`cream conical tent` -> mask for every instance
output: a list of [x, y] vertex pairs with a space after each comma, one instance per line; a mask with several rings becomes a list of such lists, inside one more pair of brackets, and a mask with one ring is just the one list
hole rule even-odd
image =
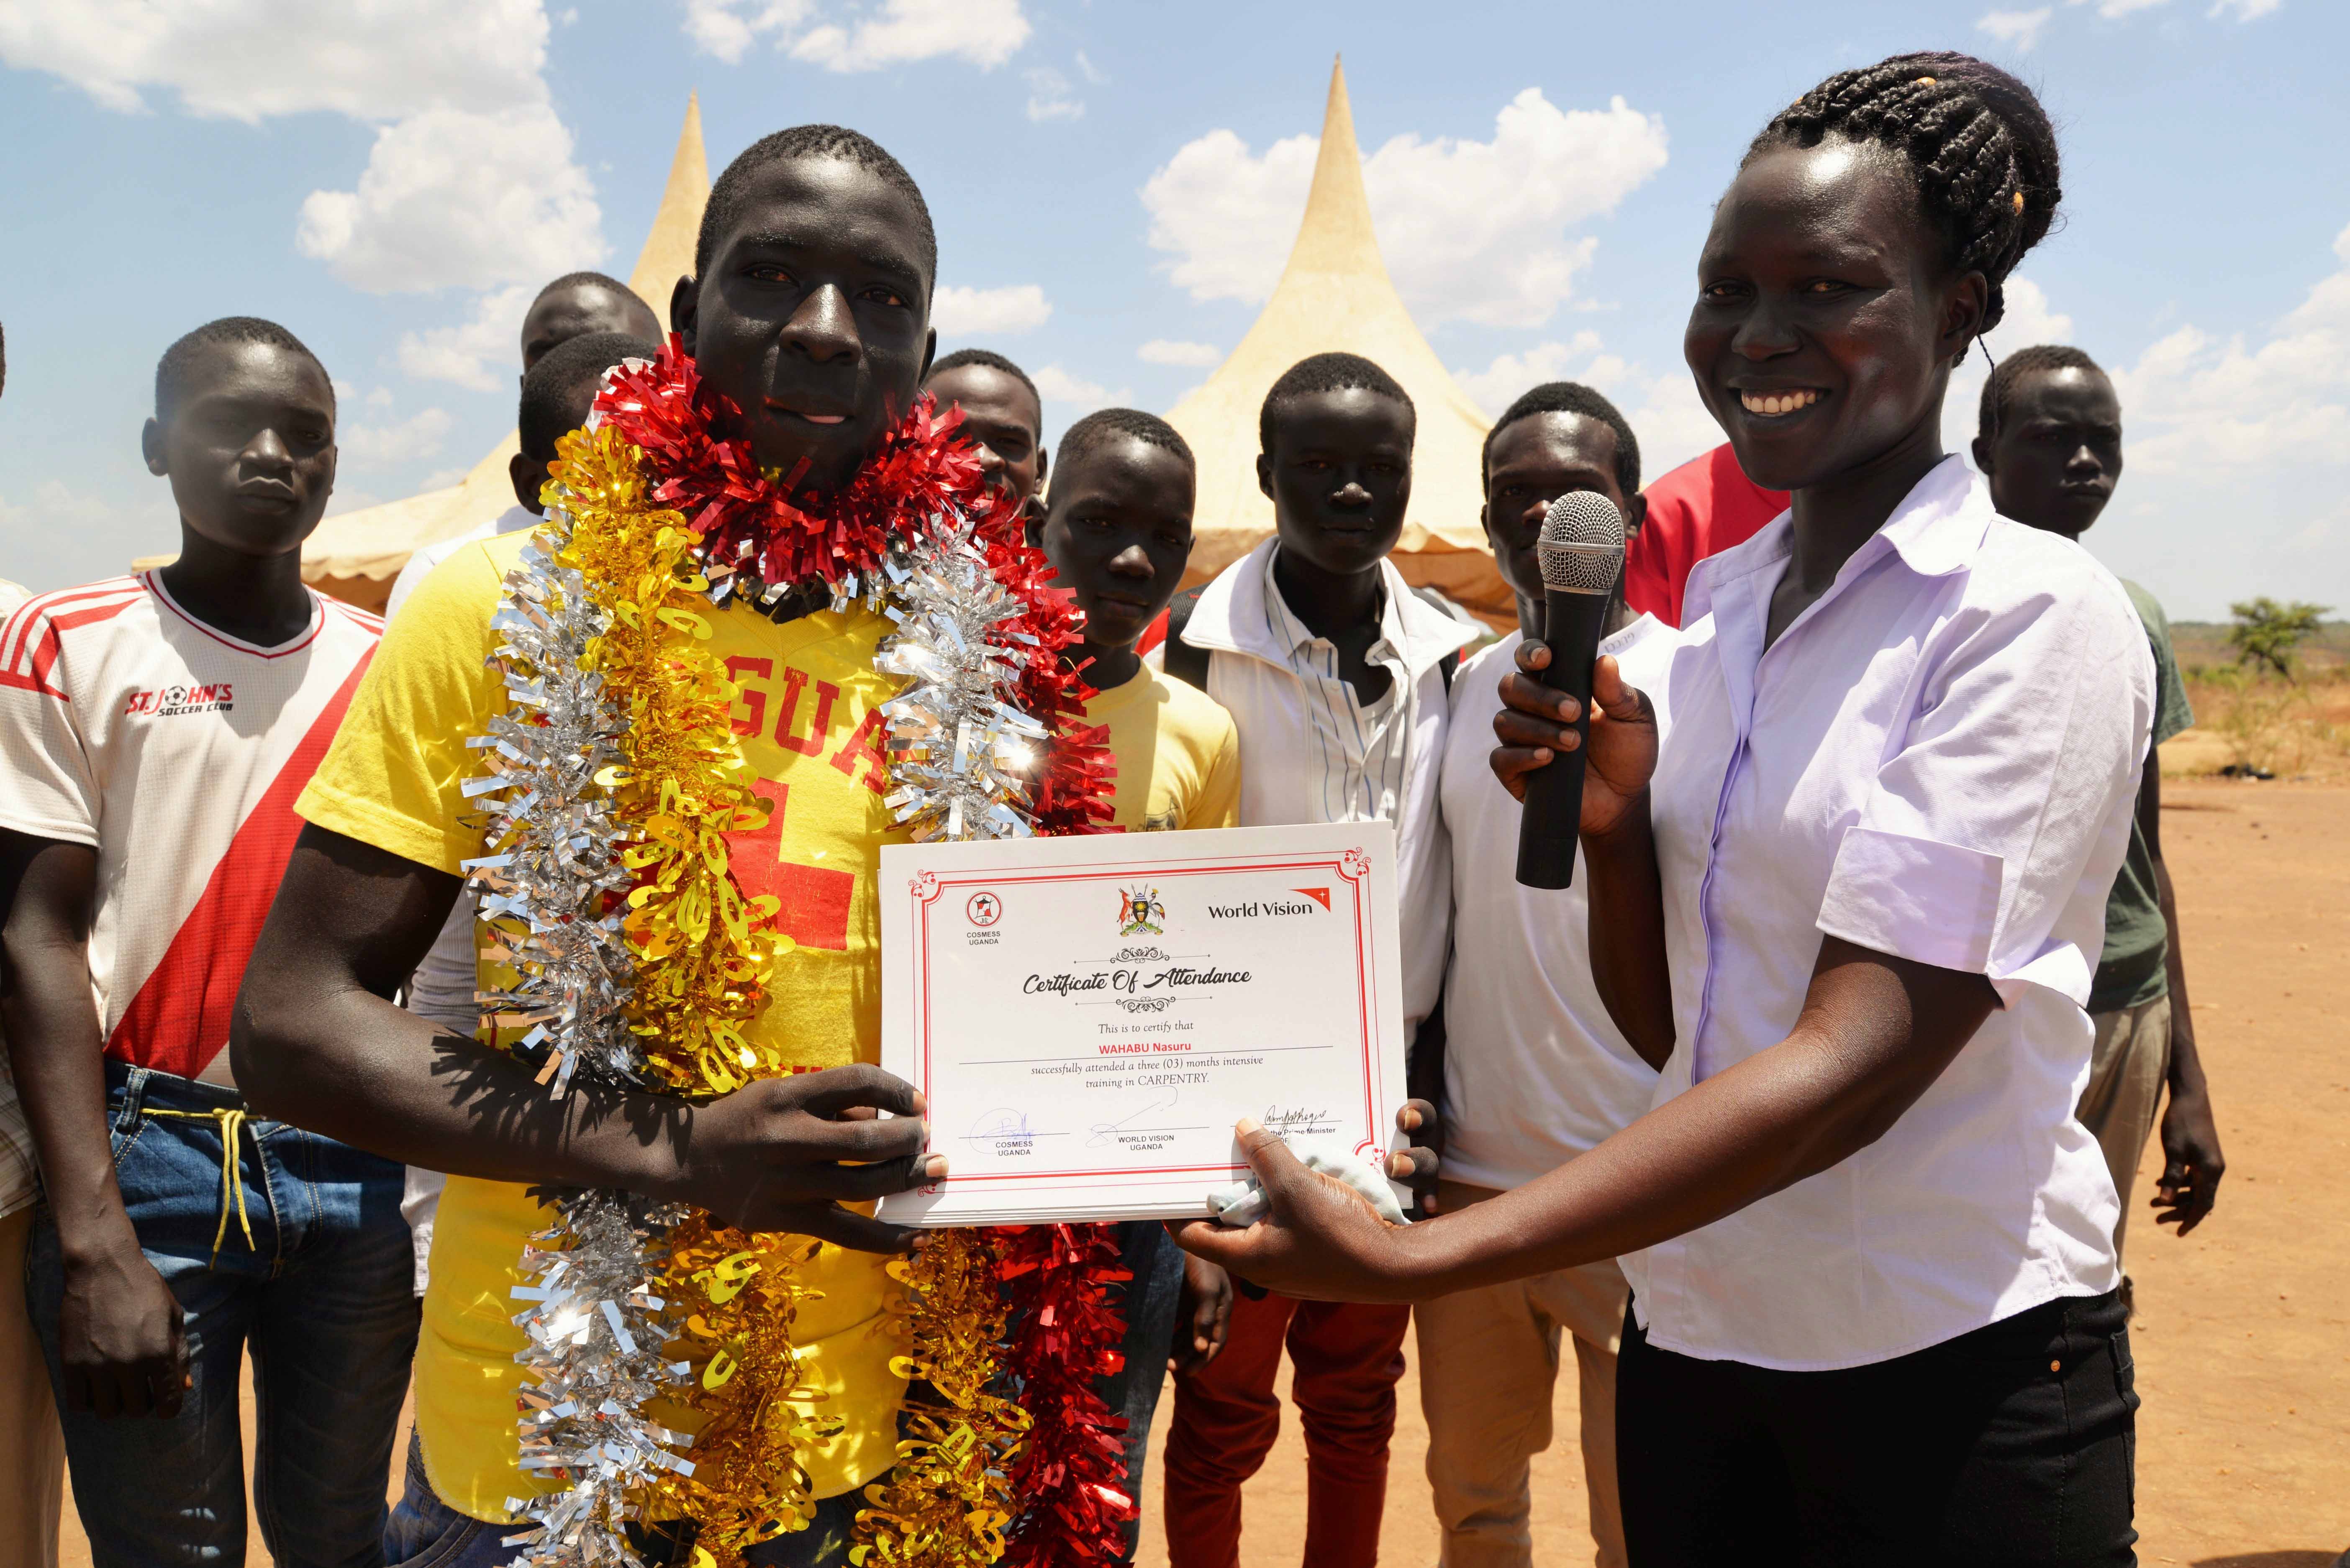
[[1273, 532], [1273, 507], [1258, 488], [1259, 411], [1272, 383], [1296, 361], [1321, 351], [1347, 351], [1370, 358], [1394, 377], [1411, 396], [1418, 413], [1411, 502], [1394, 561], [1409, 583], [1434, 586], [1471, 610], [1513, 621], [1513, 598], [1496, 573], [1480, 523], [1482, 445], [1490, 423], [1454, 381], [1415, 325], [1388, 277], [1374, 234], [1341, 63], [1334, 66], [1318, 157], [1301, 227], [1278, 285], [1248, 334], [1220, 368], [1166, 416], [1193, 448], [1200, 465], [1194, 544], [1185, 581], [1204, 582]]
[[[328, 518], [312, 535], [303, 550], [303, 575], [312, 587], [371, 610], [380, 610], [400, 569], [415, 550], [481, 525], [514, 504], [508, 465], [519, 446], [511, 433], [455, 486]], [[694, 245], [710, 186], [697, 96], [691, 95], [668, 182], [652, 225], [629, 280], [630, 287], [664, 318], [676, 279], [691, 272]]]

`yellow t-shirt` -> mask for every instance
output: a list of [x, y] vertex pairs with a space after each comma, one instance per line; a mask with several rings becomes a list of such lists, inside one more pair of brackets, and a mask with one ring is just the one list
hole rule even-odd
[[[879, 708], [899, 687], [871, 669], [875, 647], [892, 623], [860, 609], [777, 625], [752, 611], [731, 607], [713, 615], [712, 650], [740, 686], [734, 726], [775, 810], [765, 828], [734, 836], [733, 865], [747, 893], [779, 896], [781, 927], [797, 941], [772, 975], [769, 1005], [748, 1033], [811, 1068], [879, 1060], [879, 954], [876, 883], [881, 844], [905, 841], [882, 802], [885, 723]], [[470, 545], [434, 571], [395, 618], [333, 744], [296, 807], [307, 821], [447, 873], [483, 850], [460, 784], [478, 770], [466, 743], [505, 702], [502, 682], [483, 662], [496, 642], [488, 622], [529, 533]], [[453, 1177], [440, 1206], [414, 1374], [417, 1422], [432, 1485], [447, 1505], [474, 1519], [509, 1522], [505, 1499], [554, 1488], [520, 1473], [515, 1414], [524, 1337], [509, 1294], [525, 1237], [547, 1220], [523, 1186]], [[822, 1296], [801, 1308], [796, 1336], [809, 1374], [846, 1428], [806, 1458], [816, 1497], [839, 1495], [891, 1467], [904, 1384], [887, 1365], [900, 1347], [883, 1327], [884, 1259], [824, 1245], [802, 1275]]]
[[1237, 826], [1241, 773], [1236, 727], [1226, 709], [1181, 680], [1166, 677], [1146, 666], [1127, 683], [1097, 693], [1086, 708], [1086, 722], [1107, 726], [1117, 768], [1114, 821], [1127, 831], [1217, 828]]

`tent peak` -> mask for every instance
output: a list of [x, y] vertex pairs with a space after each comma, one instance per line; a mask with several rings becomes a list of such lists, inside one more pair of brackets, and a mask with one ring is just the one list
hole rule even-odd
[[665, 187], [648, 236], [629, 279], [629, 286], [660, 316], [666, 317], [671, 291], [679, 278], [691, 274], [701, 218], [711, 186], [697, 92], [691, 92]]
[[1372, 222], [1341, 58], [1334, 57], [1320, 145], [1304, 217], [1284, 275], [1304, 273], [1354, 275], [1385, 279], [1387, 275]]

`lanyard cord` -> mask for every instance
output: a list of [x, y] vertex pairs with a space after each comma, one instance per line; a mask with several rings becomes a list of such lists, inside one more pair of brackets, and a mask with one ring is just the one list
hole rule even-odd
[[217, 1121], [223, 1142], [221, 1210], [210, 1262], [215, 1266], [225, 1238], [232, 1199], [248, 1250], [257, 1251], [250, 1228], [242, 1182], [238, 1179], [238, 1143], [240, 1133], [246, 1129], [247, 1111], [241, 1107], [195, 1111], [148, 1107], [141, 1112], [146, 1116]]

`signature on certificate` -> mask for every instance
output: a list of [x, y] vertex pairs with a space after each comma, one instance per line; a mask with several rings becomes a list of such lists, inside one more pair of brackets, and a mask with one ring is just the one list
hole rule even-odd
[[1027, 1140], [1036, 1136], [1030, 1127], [1026, 1113], [1010, 1108], [1000, 1108], [985, 1112], [964, 1136], [967, 1139], [996, 1141]]
[[1154, 1112], [1173, 1107], [1178, 1102], [1179, 1095], [1171, 1091], [1165, 1098], [1151, 1102], [1117, 1122], [1095, 1124], [1090, 1130], [1092, 1136], [1088, 1138], [1087, 1147], [1091, 1147], [1111, 1141], [1122, 1134], [1147, 1129], [1136, 1129], [1131, 1126], [1134, 1122]]
[[1315, 1108], [1268, 1106], [1261, 1119], [1264, 1127], [1277, 1135], [1324, 1133], [1336, 1130], [1336, 1123], [1326, 1107]]

